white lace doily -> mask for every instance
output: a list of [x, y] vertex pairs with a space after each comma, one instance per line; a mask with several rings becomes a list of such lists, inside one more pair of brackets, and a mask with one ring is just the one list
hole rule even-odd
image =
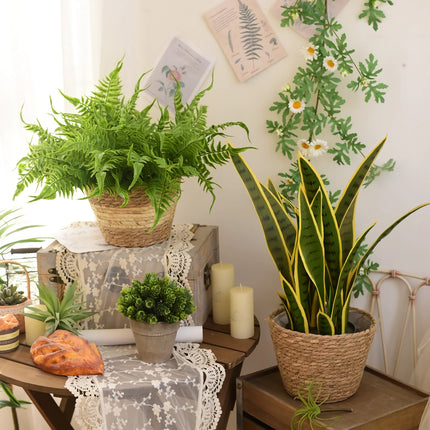
[[[217, 396], [225, 379], [225, 369], [218, 363], [212, 351], [199, 348], [199, 344], [177, 343], [173, 357], [167, 362], [160, 365], [151, 365], [137, 360], [135, 345], [108, 347], [99, 345], [105, 364], [104, 376], [89, 376], [69, 377], [65, 386], [77, 397], [73, 424], [78, 428], [92, 430], [193, 429], [215, 429], [221, 415], [221, 407]], [[97, 252], [70, 253], [64, 245], [59, 246], [57, 252], [57, 270], [67, 286], [75, 279], [89, 309], [98, 312], [81, 327], [88, 329], [128, 327], [128, 320], [119, 313], [116, 305], [121, 289], [135, 279], [143, 278], [144, 274], [151, 271], [167, 274], [185, 288], [190, 288], [187, 277], [192, 262], [188, 252], [192, 247], [191, 240], [193, 236], [190, 225], [173, 226], [171, 237], [168, 241], [145, 248], [118, 248]], [[193, 325], [191, 316], [184, 324]]]

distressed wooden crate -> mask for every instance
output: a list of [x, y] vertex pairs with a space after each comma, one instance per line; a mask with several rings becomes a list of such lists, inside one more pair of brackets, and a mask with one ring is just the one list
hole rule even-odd
[[[211, 297], [212, 293], [210, 278], [210, 268], [212, 264], [219, 262], [219, 241], [218, 226], [213, 226], [197, 225], [193, 229], [194, 235], [191, 241], [193, 246], [188, 252], [191, 258], [191, 264], [187, 279], [194, 296], [195, 305], [197, 306], [197, 311], [192, 315], [195, 325], [203, 325], [211, 311], [212, 305]], [[37, 262], [39, 282], [55, 287], [60, 297], [63, 293], [64, 283], [58, 273], [56, 265], [56, 254], [59, 243], [55, 241], [37, 252]]]
[[[430, 395], [370, 368], [366, 367], [358, 392], [344, 401], [323, 405], [322, 409], [336, 411], [321, 413], [321, 419], [314, 422], [314, 428], [330, 430], [417, 430], [424, 410]], [[236, 381], [237, 393], [237, 430], [266, 429], [289, 430], [291, 420], [296, 409], [303, 407], [303, 403], [289, 396], [283, 387], [280, 375], [277, 366], [239, 377]], [[310, 429], [309, 425], [305, 424], [303, 429]]]

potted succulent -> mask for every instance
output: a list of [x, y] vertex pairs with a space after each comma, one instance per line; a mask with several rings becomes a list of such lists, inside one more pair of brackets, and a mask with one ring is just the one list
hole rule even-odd
[[[358, 193], [376, 157], [384, 145], [385, 139], [377, 145], [356, 170], [335, 207], [331, 205], [322, 179], [308, 160], [299, 154], [298, 161], [301, 183], [298, 194], [298, 207], [279, 193], [269, 179], [267, 187], [260, 182], [240, 154], [232, 151], [231, 158], [250, 195], [262, 225], [269, 251], [279, 272], [283, 291], [279, 296], [283, 306], [272, 314], [268, 319], [277, 360], [285, 390], [295, 396], [300, 388], [315, 380], [321, 387], [321, 398], [329, 397], [328, 402], [341, 400], [354, 394], [359, 385], [375, 330], [375, 321], [372, 316], [363, 311], [350, 310], [350, 300], [355, 280], [364, 262], [380, 241], [385, 237], [404, 219], [428, 203], [418, 206], [402, 216], [381, 233], [364, 254], [358, 251], [374, 223], [359, 236], [355, 236], [355, 215]], [[348, 322], [354, 314], [356, 328], [354, 333], [348, 333]], [[288, 214], [287, 208], [292, 210], [295, 215], [295, 221]]]
[[25, 328], [24, 309], [33, 302], [31, 301], [30, 280], [29, 273], [24, 265], [14, 260], [0, 260], [0, 265], [17, 265], [22, 269], [26, 277], [27, 295], [15, 285], [14, 285], [7, 281], [5, 281], [0, 278], [0, 316], [4, 316], [10, 314], [14, 315], [18, 321], [20, 334], [21, 333], [25, 332]]
[[39, 293], [38, 297], [42, 303], [46, 306], [46, 309], [30, 306], [28, 308], [30, 312], [25, 312], [24, 316], [46, 323], [44, 336], [48, 336], [57, 330], [66, 330], [76, 335], [79, 335], [79, 329], [78, 322], [95, 314], [85, 309], [85, 302], [80, 301], [82, 293], [76, 294], [76, 284], [74, 281], [66, 290], [62, 299], [59, 298], [56, 291], [51, 287], [47, 285], [37, 285]]
[[106, 241], [119, 246], [144, 246], [163, 241], [169, 236], [176, 203], [181, 194], [181, 183], [183, 178], [196, 177], [203, 190], [210, 193], [215, 201], [215, 183], [209, 170], [229, 161], [228, 145], [216, 141], [225, 136], [224, 129], [237, 125], [248, 133], [246, 125], [241, 122], [230, 122], [214, 125], [207, 124], [207, 106], [199, 104], [202, 98], [212, 87], [213, 80], [207, 88], [198, 93], [189, 104], [182, 104], [181, 86], [177, 84], [174, 100], [175, 113], [172, 118], [167, 107], [163, 108], [153, 100], [141, 110], [136, 108], [141, 92], [145, 90], [139, 86], [145, 73], [139, 77], [132, 96], [127, 101], [123, 94], [120, 72], [124, 62], [119, 61], [113, 71], [98, 84], [91, 95], [79, 99], [60, 93], [75, 109], [76, 113], [64, 113], [56, 111], [51, 103], [52, 114], [56, 123], [56, 131], [50, 132], [39, 123], [31, 124], [23, 121], [26, 129], [36, 135], [38, 142], [30, 143], [28, 154], [18, 162], [19, 177], [15, 197], [33, 182], [42, 188], [33, 199], [53, 199], [58, 195], [72, 197], [78, 189], [87, 195], [95, 212], [99, 226]]
[[133, 280], [131, 285], [124, 288], [121, 292], [118, 301], [118, 310], [130, 320], [130, 325], [135, 339], [139, 357], [142, 361], [153, 363], [164, 362], [170, 358], [179, 326], [181, 321], [185, 319], [196, 310], [190, 289], [179, 286], [176, 281], [171, 279], [167, 276], [160, 278], [156, 272], [148, 272], [142, 282], [138, 280]]
[[[11, 314], [15, 315], [18, 320], [21, 333], [25, 331], [25, 327], [24, 318], [22, 314], [25, 307], [31, 303], [30, 278], [28, 271], [25, 265], [15, 260], [8, 259], [14, 246], [21, 244], [42, 242], [45, 238], [30, 237], [26, 238], [21, 236], [24, 231], [42, 226], [38, 225], [20, 225], [19, 220], [23, 216], [19, 214], [19, 209], [5, 209], [0, 211], [0, 264], [4, 269], [4, 275], [0, 276], [0, 316]], [[22, 291], [20, 282], [14, 282], [10, 276], [16, 266], [19, 266], [19, 271], [13, 273], [25, 274], [26, 286], [26, 292]]]

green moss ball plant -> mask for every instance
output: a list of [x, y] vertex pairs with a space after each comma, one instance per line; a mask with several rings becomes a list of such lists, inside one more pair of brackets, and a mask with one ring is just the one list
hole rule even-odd
[[118, 310], [125, 316], [132, 320], [154, 324], [158, 322], [164, 322], [172, 324], [185, 319], [196, 310], [195, 304], [194, 306], [192, 293], [186, 288], [179, 286], [176, 281], [171, 279], [167, 276], [159, 277], [157, 273], [153, 272], [146, 274], [143, 281], [133, 280], [131, 286], [127, 286], [121, 291], [118, 303]]

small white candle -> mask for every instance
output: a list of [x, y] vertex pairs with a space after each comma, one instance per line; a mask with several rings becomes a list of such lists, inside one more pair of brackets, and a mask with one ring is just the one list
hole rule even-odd
[[254, 311], [253, 288], [245, 286], [235, 286], [230, 291], [230, 332], [232, 337], [239, 339], [246, 339], [252, 337], [254, 334]]
[[230, 290], [234, 285], [234, 266], [229, 263], [221, 263], [212, 264], [211, 269], [212, 300], [212, 307], [213, 319], [216, 324], [230, 324]]
[[[31, 346], [38, 337], [44, 335], [46, 327], [46, 323], [26, 316], [25, 319], [25, 339], [27, 346]], [[34, 305], [32, 306], [42, 310], [46, 310], [46, 306], [42, 304]], [[26, 308], [25, 313], [32, 313], [31, 309]]]

